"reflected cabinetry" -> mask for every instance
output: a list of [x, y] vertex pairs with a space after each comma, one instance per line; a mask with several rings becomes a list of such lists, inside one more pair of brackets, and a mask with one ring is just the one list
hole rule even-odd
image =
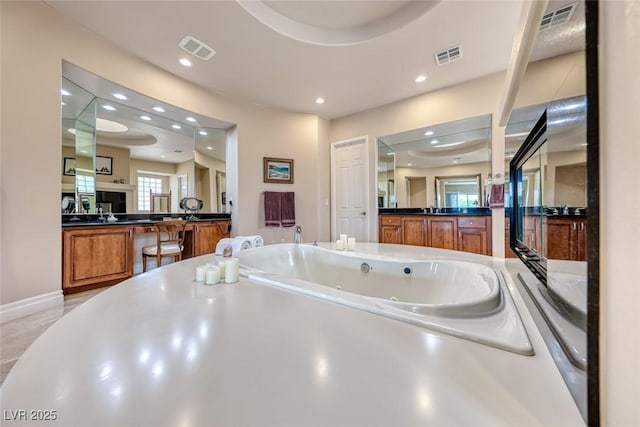
[[422, 246], [470, 252], [486, 255], [491, 255], [491, 220], [488, 216], [422, 215], [379, 215], [379, 222], [380, 226], [379, 239], [380, 243], [391, 243]]
[[[101, 225], [97, 226], [85, 225], [63, 228], [62, 234], [63, 246], [62, 250], [63, 260], [62, 266], [63, 290], [65, 294], [101, 286], [112, 285], [133, 276], [134, 270], [134, 236], [146, 233], [155, 233], [155, 229], [152, 224], [146, 225], [131, 224], [127, 225]], [[229, 220], [220, 220], [216, 221], [198, 222], [189, 223], [186, 230], [183, 254], [183, 258], [188, 258], [213, 253], [219, 240], [230, 235], [231, 224]]]
[[545, 233], [547, 240], [545, 247], [545, 255], [547, 259], [565, 260], [586, 261], [586, 218], [553, 218], [547, 217], [545, 226], [546, 228]]

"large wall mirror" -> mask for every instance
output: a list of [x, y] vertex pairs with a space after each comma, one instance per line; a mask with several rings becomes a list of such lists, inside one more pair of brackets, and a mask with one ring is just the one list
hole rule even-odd
[[[449, 208], [460, 209], [486, 207], [486, 191], [491, 175], [491, 115], [487, 114], [398, 133], [378, 138], [378, 207], [417, 208], [431, 207], [438, 209]], [[394, 191], [393, 198], [389, 197], [391, 176], [393, 176]], [[395, 205], [388, 202], [394, 199]]]
[[556, 1], [548, 3], [547, 15], [556, 10], [568, 10], [566, 23], [538, 31], [531, 61], [553, 56], [560, 39], [576, 51], [586, 51], [586, 95], [554, 100], [512, 110], [505, 133], [505, 156], [507, 163], [509, 190], [505, 198], [510, 217], [507, 223], [510, 245], [519, 258], [507, 260], [507, 266], [517, 284], [527, 296], [526, 301], [554, 359], [585, 420], [591, 425], [599, 425], [598, 362], [598, 273], [598, 222], [597, 101], [597, 42], [597, 3]]
[[121, 214], [184, 213], [180, 202], [186, 198], [197, 198], [202, 213], [228, 213], [226, 194], [226, 173], [227, 131], [233, 124], [190, 112], [126, 89], [64, 61], [62, 88], [62, 198], [61, 206], [63, 214], [108, 213]]

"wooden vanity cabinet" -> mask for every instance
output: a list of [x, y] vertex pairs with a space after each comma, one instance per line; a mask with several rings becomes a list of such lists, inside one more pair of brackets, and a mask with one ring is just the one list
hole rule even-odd
[[63, 230], [63, 289], [66, 289], [98, 283], [115, 283], [133, 276], [133, 228], [126, 226], [121, 227], [115, 226], [104, 227], [76, 228]]
[[230, 236], [231, 224], [229, 220], [206, 223], [195, 223], [194, 228], [194, 242], [193, 246], [194, 250], [194, 256], [198, 256], [207, 254], [214, 253], [218, 242], [223, 238]]
[[403, 237], [402, 228], [402, 217], [397, 216], [384, 215], [386, 216], [380, 216], [379, 226], [380, 226], [379, 238], [381, 242], [398, 244], [402, 244]]
[[586, 219], [582, 218], [557, 218], [547, 217], [545, 227], [545, 235], [546, 239], [545, 252], [546, 259], [586, 261]]
[[396, 243], [410, 245], [424, 246], [469, 252], [487, 255], [491, 255], [491, 219], [487, 216], [465, 216], [446, 215], [442, 216], [416, 215], [379, 215], [380, 228], [379, 239], [380, 243]]

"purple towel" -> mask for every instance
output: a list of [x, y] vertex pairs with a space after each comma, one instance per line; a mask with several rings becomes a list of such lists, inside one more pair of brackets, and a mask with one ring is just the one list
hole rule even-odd
[[286, 192], [282, 193], [281, 210], [281, 218], [283, 227], [290, 227], [295, 226], [296, 222], [295, 213], [295, 192]]
[[504, 208], [504, 184], [493, 184], [491, 187], [491, 191], [489, 203], [490, 208]]
[[265, 222], [265, 226], [281, 226], [281, 192], [265, 192], [264, 195]]

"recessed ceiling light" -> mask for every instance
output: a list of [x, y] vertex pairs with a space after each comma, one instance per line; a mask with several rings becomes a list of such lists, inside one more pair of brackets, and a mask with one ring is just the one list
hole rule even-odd
[[416, 77], [415, 82], [418, 83], [424, 82], [427, 78], [427, 76], [425, 75], [420, 75]]
[[122, 100], [126, 100], [128, 99], [124, 94], [118, 93], [114, 93], [113, 96], [118, 99]]
[[107, 105], [102, 105], [102, 108], [108, 111], [116, 111], [116, 108], [110, 105], [106, 104]]
[[65, 102], [61, 102], [62, 107], [63, 106], [66, 106], [67, 104]]
[[200, 132], [199, 130], [199, 134], [205, 136], [209, 134], [205, 131], [201, 130]]
[[434, 135], [434, 131], [428, 130], [430, 131], [425, 132], [425, 136], [430, 136]]
[[66, 130], [68, 131], [68, 132], [74, 135], [76, 135], [76, 129], [74, 128], [70, 128]]
[[431, 143], [430, 144], [434, 145], [439, 143], [439, 141], [437, 140], [433, 140], [429, 142]]
[[142, 115], [141, 117], [140, 115], [140, 119], [147, 121], [151, 121], [152, 120], [151, 117], [150, 117], [146, 115]]
[[162, 154], [164, 155], [159, 156], [162, 158], [166, 158], [166, 155]]
[[196, 122], [196, 119], [192, 117], [186, 117], [186, 120], [190, 122]]
[[325, 99], [321, 97], [319, 97], [314, 101], [318, 104], [323, 104], [325, 103]]
[[159, 106], [155, 106], [154, 108], [153, 106], [153, 110], [157, 112], [165, 112], [165, 109], [163, 107]]
[[177, 129], [181, 129], [181, 126], [177, 124], [175, 124], [171, 126], [173, 127], [171, 128]]
[[64, 96], [71, 96], [71, 93], [64, 89], [61, 89], [61, 94]]
[[212, 146], [208, 146], [207, 149], [211, 150], [214, 148]]
[[181, 64], [186, 67], [190, 67], [192, 66], [192, 62], [188, 59], [184, 58], [182, 58], [179, 60], [180, 64]]
[[408, 166], [412, 166], [412, 163], [408, 163]]

